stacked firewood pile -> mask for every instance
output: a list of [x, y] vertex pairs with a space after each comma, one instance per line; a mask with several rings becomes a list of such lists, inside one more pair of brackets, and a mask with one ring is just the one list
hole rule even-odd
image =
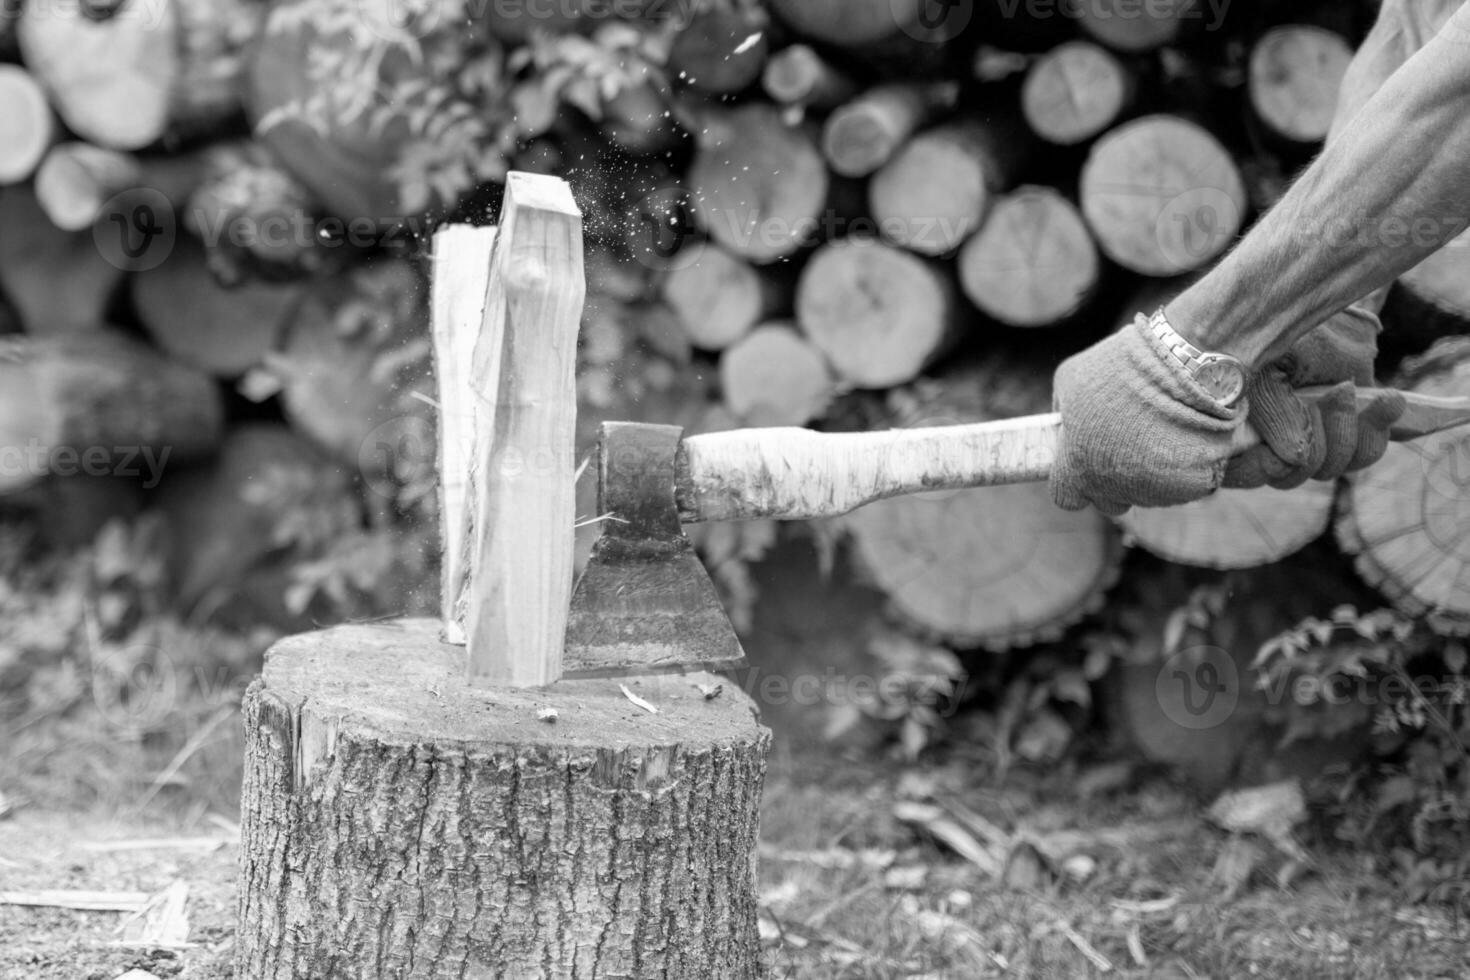
[[[585, 437], [601, 418], [636, 418], [707, 430], [738, 425], [915, 426], [1002, 418], [1048, 410], [1054, 364], [1208, 269], [1316, 151], [1327, 133], [1341, 76], [1375, 4], [1097, 0], [1045, 3], [992, 0], [714, 0], [464, 4], [414, 0], [91, 0], [71, 6], [27, 0], [0, 25], [0, 332], [11, 332], [0, 368], [0, 491], [60, 527], [96, 527], [86, 516], [161, 507], [169, 516], [180, 600], [207, 611], [248, 597], [288, 619], [394, 574], [389, 612], [432, 607], [431, 541], [394, 552], [381, 541], [404, 527], [432, 527], [432, 391], [426, 311], [430, 232], [444, 220], [485, 222], [508, 169], [556, 173], [570, 180], [586, 215], [588, 293], [579, 376]], [[1292, 492], [1225, 493], [1200, 505], [1110, 520], [1055, 510], [1039, 486], [884, 501], [818, 532], [844, 541], [849, 566], [911, 636], [946, 647], [1003, 649], [1054, 638], [1100, 604], [1132, 542], [1171, 561], [1229, 570], [1273, 563], [1322, 535], [1332, 518], [1334, 488], [1314, 484]], [[1454, 549], [1433, 526], [1377, 536], [1388, 496], [1436, 474], [1405, 463], [1392, 488], [1358, 480], [1343, 518], [1364, 572], [1411, 608], [1470, 617]], [[1387, 313], [1397, 357], [1470, 320], [1470, 251], [1450, 248], [1404, 279]], [[700, 545], [742, 620], [752, 584], [746, 566], [776, 539], [770, 527], [705, 529]], [[1426, 581], [1414, 571], [1439, 557], [1448, 564]], [[1430, 375], [1437, 391], [1456, 375], [1444, 365]]]

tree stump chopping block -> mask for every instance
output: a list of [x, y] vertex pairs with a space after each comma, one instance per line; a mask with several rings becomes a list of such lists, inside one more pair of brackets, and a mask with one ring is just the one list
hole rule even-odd
[[475, 689], [465, 684], [465, 650], [440, 642], [436, 621], [344, 626], [278, 642], [243, 704], [247, 728], [237, 973], [253, 980], [364, 980], [368, 978], [762, 978], [753, 860], [769, 732], [755, 720], [750, 699], [730, 687], [708, 699], [695, 684], [717, 684], [704, 674], [625, 679], [620, 683], [658, 709], [654, 715], [625, 696], [617, 680], [568, 681], [533, 689]]

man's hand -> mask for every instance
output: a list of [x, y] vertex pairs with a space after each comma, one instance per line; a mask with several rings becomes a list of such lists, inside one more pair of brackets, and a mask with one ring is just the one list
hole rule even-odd
[[1062, 416], [1062, 432], [1049, 486], [1054, 500], [1064, 509], [1079, 510], [1091, 504], [1110, 516], [1120, 515], [1133, 505], [1164, 506], [1188, 502], [1209, 495], [1221, 485], [1231, 453], [1232, 434], [1244, 420], [1247, 398], [1230, 408], [1223, 407], [1180, 366], [1147, 327], [1148, 318], [1141, 314], [1132, 324], [1061, 364], [1055, 376], [1054, 405]]
[[[1401, 416], [1406, 406], [1399, 392], [1383, 389], [1372, 405], [1359, 414], [1354, 387], [1371, 388], [1380, 324], [1375, 314], [1358, 305], [1342, 311], [1296, 341], [1284, 356], [1256, 371], [1248, 388], [1249, 422], [1263, 442], [1232, 460], [1225, 475], [1225, 486], [1294, 488], [1309, 479], [1330, 480], [1377, 462], [1387, 449], [1390, 425]], [[1293, 389], [1318, 385], [1338, 385], [1338, 389], [1311, 405], [1299, 398]]]

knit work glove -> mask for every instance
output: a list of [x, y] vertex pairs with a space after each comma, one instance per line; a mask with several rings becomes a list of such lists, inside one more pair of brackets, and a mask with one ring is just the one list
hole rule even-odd
[[[1359, 413], [1355, 396], [1355, 387], [1372, 388], [1380, 320], [1370, 310], [1355, 306], [1339, 313], [1298, 340], [1284, 356], [1256, 371], [1248, 384], [1249, 422], [1263, 443], [1239, 455], [1228, 465], [1225, 486], [1293, 488], [1310, 479], [1335, 480], [1346, 472], [1372, 465], [1384, 455], [1389, 441], [1389, 428], [1406, 408], [1402, 395], [1390, 389], [1378, 389], [1370, 406]], [[1313, 385], [1336, 385], [1329, 395], [1310, 404], [1302, 400], [1293, 389]]]
[[1245, 418], [1247, 398], [1226, 409], [1192, 378], [1148, 328], [1148, 316], [1140, 315], [1130, 325], [1062, 363], [1054, 378], [1054, 407], [1062, 414], [1062, 430], [1050, 480], [1051, 496], [1060, 507], [1078, 511], [1090, 504], [1115, 517], [1133, 506], [1170, 506], [1205, 497], [1221, 486], [1231, 449], [1232, 435]]

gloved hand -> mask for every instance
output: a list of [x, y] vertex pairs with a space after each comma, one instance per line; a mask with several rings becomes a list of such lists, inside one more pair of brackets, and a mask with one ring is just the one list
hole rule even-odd
[[1132, 324], [1062, 363], [1055, 374], [1054, 407], [1062, 414], [1062, 431], [1050, 481], [1051, 496], [1060, 507], [1077, 511], [1091, 504], [1112, 517], [1124, 513], [1131, 505], [1166, 506], [1188, 502], [1208, 495], [1220, 487], [1231, 452], [1232, 435], [1246, 417], [1247, 398], [1225, 409], [1185, 371], [1148, 329], [1148, 317], [1140, 314]]
[[[1373, 388], [1373, 367], [1381, 325], [1375, 313], [1357, 305], [1342, 311], [1299, 339], [1283, 357], [1255, 371], [1247, 388], [1250, 407], [1248, 422], [1262, 438], [1262, 444], [1239, 455], [1227, 468], [1224, 486], [1294, 488], [1310, 478], [1329, 480], [1377, 462], [1387, 449], [1390, 425], [1406, 410], [1401, 393], [1379, 388], [1371, 405], [1359, 414], [1354, 387]], [[1337, 385], [1329, 395], [1309, 405], [1292, 389], [1316, 385]]]

